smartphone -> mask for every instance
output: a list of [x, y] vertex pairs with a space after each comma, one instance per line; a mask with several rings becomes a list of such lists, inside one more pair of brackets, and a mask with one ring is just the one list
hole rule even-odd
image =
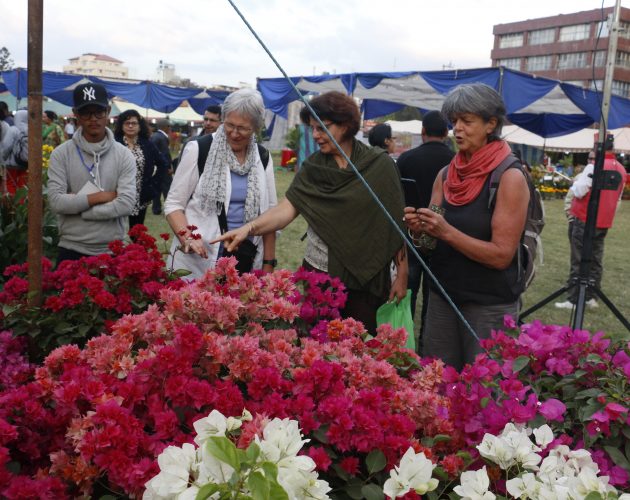
[[409, 207], [419, 208], [421, 207], [419, 190], [418, 189], [417, 182], [413, 179], [405, 178], [401, 178], [402, 185], [405, 199], [405, 206], [411, 206]]

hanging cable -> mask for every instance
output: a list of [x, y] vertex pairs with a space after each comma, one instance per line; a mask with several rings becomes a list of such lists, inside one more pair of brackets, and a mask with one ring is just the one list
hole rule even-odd
[[450, 298], [442, 286], [421, 257], [416, 249], [409, 241], [394, 219], [381, 202], [370, 186], [332, 135], [326, 126], [288, 75], [247, 20], [232, 0], [227, 0], [244, 23], [279, 70], [308, 109], [311, 115], [317, 121], [333, 144], [368, 191], [371, 196], [383, 212], [390, 223], [394, 226], [396, 230], [413, 254], [418, 260], [424, 270], [438, 289], [470, 334], [479, 342], [480, 340], [477, 334], [454, 303]]

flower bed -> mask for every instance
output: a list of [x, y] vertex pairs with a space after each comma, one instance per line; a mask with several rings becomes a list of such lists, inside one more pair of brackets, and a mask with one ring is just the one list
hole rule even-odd
[[[227, 416], [240, 416], [246, 408], [255, 418], [243, 422], [238, 441], [244, 449], [272, 418], [296, 420], [308, 441], [303, 450], [332, 489], [331, 498], [383, 498], [383, 485], [410, 447], [433, 463], [432, 476], [440, 481], [447, 496], [465, 469], [478, 470], [485, 464], [477, 449], [486, 433], [500, 435], [508, 422], [537, 428], [547, 423], [556, 435], [555, 444], [588, 449], [601, 473], [618, 489], [627, 489], [630, 451], [629, 398], [630, 361], [629, 346], [613, 345], [601, 335], [537, 323], [496, 333], [485, 345], [488, 351], [459, 373], [438, 361], [422, 360], [405, 348], [405, 332], [381, 326], [375, 339], [368, 336], [359, 322], [339, 318], [338, 308], [344, 303], [342, 286], [325, 275], [281, 270], [268, 274], [236, 274], [233, 259], [223, 259], [203, 278], [187, 285], [161, 286], [159, 301], [144, 312], [120, 318], [82, 348], [70, 344], [56, 349], [36, 368], [20, 357], [18, 345], [5, 334], [0, 335], [4, 358], [0, 362], [3, 390], [0, 394], [0, 485], [6, 498], [56, 498], [104, 495], [141, 495], [147, 482], [159, 473], [156, 457], [168, 447], [193, 443], [195, 423], [216, 410]], [[495, 492], [505, 492], [505, 480], [497, 465], [486, 465]]]

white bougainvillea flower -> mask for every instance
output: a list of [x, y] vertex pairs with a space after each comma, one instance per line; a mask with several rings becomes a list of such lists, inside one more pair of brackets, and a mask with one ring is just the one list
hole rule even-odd
[[528, 435], [527, 429], [517, 429], [513, 427], [509, 432], [504, 431], [500, 437], [507, 447], [511, 449], [511, 453], [515, 461], [525, 469], [536, 470], [542, 458], [536, 452], [541, 450], [531, 440]]
[[497, 497], [488, 490], [490, 483], [485, 465], [483, 468], [475, 471], [467, 471], [462, 473], [460, 479], [460, 485], [454, 488], [455, 492], [462, 497], [462, 500], [493, 500]]
[[215, 483], [224, 483], [229, 481], [232, 477], [234, 473], [234, 469], [226, 463], [218, 460], [210, 452], [205, 445], [197, 449], [198, 465], [196, 472], [197, 482], [200, 485], [204, 485], [210, 482]]
[[535, 437], [536, 443], [543, 449], [547, 447], [554, 439], [553, 432], [550, 427], [546, 423], [540, 427], [532, 431]]
[[422, 453], [416, 454], [414, 450], [410, 447], [403, 456], [399, 465], [390, 471], [390, 478], [384, 483], [384, 493], [392, 498], [406, 494], [413, 489], [417, 494], [422, 495], [437, 488], [438, 484], [438, 480], [431, 477], [435, 465]]
[[192, 444], [186, 443], [180, 448], [175, 446], [168, 446], [158, 457], [158, 464], [161, 472], [145, 484], [146, 490], [143, 496], [144, 500], [166, 498], [173, 498], [188, 489], [190, 485], [189, 480], [194, 469], [197, 469], [197, 459], [195, 447]]
[[227, 418], [217, 410], [213, 410], [208, 416], [198, 420], [193, 423], [193, 426], [197, 434], [194, 441], [198, 446], [202, 446], [210, 436], [225, 436], [228, 428]]
[[500, 437], [487, 433], [486, 433], [483, 438], [482, 442], [477, 447], [477, 448], [481, 456], [497, 464], [504, 470], [506, 470], [515, 464], [516, 462], [512, 448]]
[[307, 440], [303, 440], [299, 427], [299, 423], [295, 420], [275, 418], [264, 427], [262, 440], [257, 436], [255, 437], [256, 443], [260, 446], [261, 452], [268, 460], [277, 463], [285, 457], [295, 457]]
[[615, 489], [608, 485], [608, 476], [598, 477], [596, 472], [589, 468], [584, 468], [579, 474], [570, 481], [569, 493], [572, 498], [580, 499], [585, 497], [589, 494], [594, 492], [600, 494], [602, 498], [606, 498], [609, 491], [615, 491]]
[[508, 492], [511, 495], [516, 498], [537, 498], [542, 485], [536, 478], [535, 474], [527, 472], [521, 475], [521, 476], [511, 479], [506, 482], [506, 488]]

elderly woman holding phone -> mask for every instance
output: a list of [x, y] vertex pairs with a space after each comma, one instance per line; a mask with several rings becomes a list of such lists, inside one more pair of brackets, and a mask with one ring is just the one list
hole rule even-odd
[[[523, 285], [520, 279], [517, 253], [526, 220], [530, 189], [518, 162], [501, 175], [494, 206], [489, 206], [490, 175], [511, 153], [510, 146], [500, 138], [505, 116], [505, 106], [499, 94], [489, 86], [482, 84], [459, 85], [447, 95], [442, 110], [453, 125], [453, 134], [459, 150], [449, 165], [438, 174], [433, 187], [431, 202], [437, 209], [405, 207], [405, 220], [413, 236], [438, 240], [431, 257], [431, 270], [481, 340], [490, 336], [491, 330], [503, 327], [504, 315], [517, 316]], [[471, 362], [481, 350], [479, 343], [464, 326], [438, 291], [431, 285], [423, 344], [423, 355], [437, 357], [458, 369]]]
[[[307, 158], [286, 193], [286, 197], [276, 206], [244, 226], [226, 233], [220, 238], [229, 250], [236, 248], [248, 237], [253, 235], [268, 234], [285, 227], [299, 215], [303, 216], [308, 224], [304, 266], [309, 269], [326, 272], [341, 279], [347, 288], [348, 298], [342, 315], [360, 320], [369, 332], [376, 331], [376, 311], [386, 300], [401, 299], [406, 295], [407, 279], [407, 261], [403, 241], [332, 141], [307, 107], [300, 112], [301, 121], [310, 126], [319, 151]], [[403, 197], [398, 174], [393, 162], [384, 150], [368, 147], [354, 138], [361, 124], [358, 106], [352, 98], [339, 92], [328, 92], [312, 99], [310, 104], [341, 148], [357, 168], [395, 220], [401, 222], [403, 213]], [[390, 266], [393, 261], [399, 271], [392, 283], [390, 276]]]

